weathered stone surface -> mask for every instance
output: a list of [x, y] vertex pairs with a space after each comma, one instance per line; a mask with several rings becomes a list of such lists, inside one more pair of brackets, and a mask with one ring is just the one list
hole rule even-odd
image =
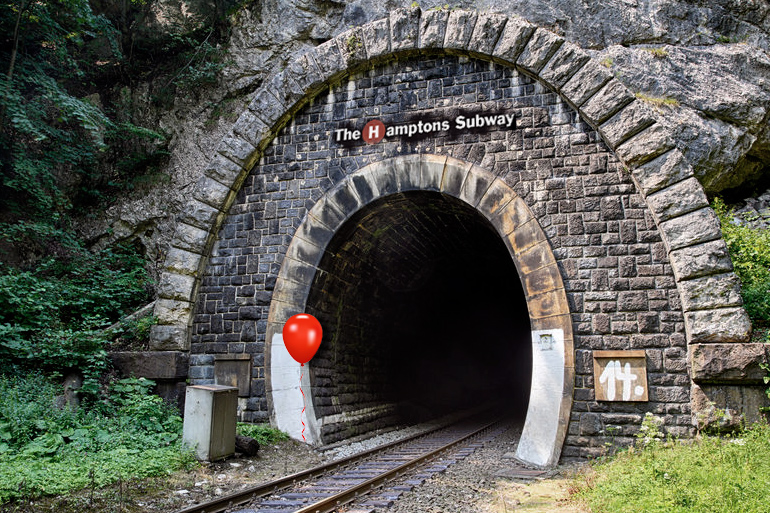
[[124, 377], [142, 377], [150, 379], [183, 379], [187, 376], [189, 361], [189, 353], [180, 351], [146, 351], [142, 352], [116, 352], [108, 354], [115, 369], [119, 371]]
[[692, 168], [686, 161], [681, 153], [678, 149], [674, 149], [664, 154], [659, 156], [645, 164], [634, 169], [632, 173], [644, 194], [649, 195], [668, 186], [686, 179], [693, 176]]
[[196, 199], [213, 207], [218, 208], [224, 208], [227, 199], [231, 192], [232, 192], [230, 188], [221, 184], [215, 180], [203, 175], [196, 185], [194, 196]]
[[220, 183], [229, 187], [230, 186], [238, 181], [245, 169], [241, 165], [234, 162], [230, 159], [219, 154], [214, 156], [205, 170], [205, 174]]
[[219, 209], [196, 199], [192, 198], [188, 202], [184, 209], [181, 213], [177, 221], [206, 230], [210, 229], [216, 218], [220, 213]]
[[154, 314], [158, 319], [159, 324], [177, 326], [187, 326], [189, 318], [192, 312], [192, 304], [188, 301], [183, 301], [163, 298], [159, 298], [155, 305]]
[[472, 35], [478, 17], [478, 13], [474, 11], [452, 10], [448, 19], [444, 44], [444, 48], [449, 49], [467, 49], [469, 40]]
[[651, 125], [655, 122], [655, 118], [650, 109], [641, 102], [635, 100], [598, 127], [599, 131], [602, 135], [609, 146], [614, 147], [625, 141], [625, 140]]
[[685, 328], [688, 335], [689, 344], [736, 343], [748, 342], [751, 332], [751, 322], [743, 308], [718, 308], [720, 309], [685, 312]]
[[[310, 53], [306, 53], [290, 61], [286, 70], [287, 78], [295, 82], [300, 90], [305, 92], [306, 94], [318, 89], [322, 84], [321, 73]], [[256, 105], [252, 102], [255, 112], [260, 108], [264, 108], [264, 104]], [[364, 32], [364, 37], [366, 36], [366, 32]]]
[[538, 28], [529, 40], [526, 46], [519, 56], [516, 63], [524, 69], [532, 73], [539, 73], [548, 61], [563, 43], [564, 39], [550, 31]]
[[739, 431], [744, 424], [744, 419], [739, 410], [735, 408], [724, 407], [720, 407], [704, 393], [704, 391], [698, 384], [693, 384], [691, 391], [691, 406], [693, 413], [693, 423], [700, 432], [723, 434]]
[[233, 133], [247, 141], [254, 147], [259, 147], [264, 140], [270, 138], [272, 133], [269, 125], [254, 114], [251, 110], [245, 109], [241, 114], [232, 129]]
[[150, 350], [154, 352], [157, 351], [189, 351], [189, 332], [187, 328], [182, 326], [166, 325], [155, 325], [151, 327], [150, 338]]
[[539, 74], [542, 79], [553, 87], [558, 90], [581, 68], [590, 61], [590, 56], [577, 46], [570, 43], [566, 42], [561, 45], [557, 51], [544, 67]]
[[740, 290], [740, 281], [735, 274], [729, 273], [682, 281], [678, 284], [682, 299], [682, 307], [684, 311], [688, 311], [738, 306], [743, 305]]
[[689, 346], [689, 356], [692, 380], [698, 383], [729, 383], [762, 384], [767, 372], [759, 366], [770, 361], [770, 344], [754, 343], [734, 343], [732, 344], [694, 344]]
[[411, 49], [416, 49], [418, 46], [418, 41], [420, 17], [420, 10], [416, 8], [403, 9], [403, 8], [392, 11], [390, 15], [390, 26], [392, 51], [403, 51]]
[[336, 42], [343, 60], [343, 67], [347, 69], [367, 61], [367, 56], [363, 38], [363, 33], [360, 27], [355, 27], [344, 32], [336, 37]]
[[362, 27], [364, 45], [369, 59], [375, 59], [387, 55], [390, 51], [390, 37], [389, 20], [386, 18], [368, 24]]
[[657, 123], [635, 135], [615, 149], [616, 155], [627, 164], [626, 165], [632, 168], [645, 163], [662, 154], [674, 147], [674, 143], [670, 136], [670, 132], [660, 124]]
[[198, 272], [203, 257], [199, 254], [175, 247], [171, 247], [168, 252], [165, 262], [166, 268], [170, 271], [182, 274], [187, 274], [192, 275]]
[[693, 424], [698, 426], [701, 430], [721, 432], [728, 431], [737, 423], [741, 426], [749, 425], [762, 419], [760, 408], [770, 406], [770, 402], [766, 396], [765, 385], [750, 386], [752, 385], [698, 384], [692, 385], [691, 404], [693, 415]]
[[[220, 143], [217, 148], [217, 153], [231, 160], [243, 168], [250, 168], [255, 163], [255, 154], [256, 148], [244, 139], [237, 137], [225, 137]], [[224, 185], [229, 187], [233, 184], [235, 179]]]
[[501, 35], [503, 29], [508, 19], [507, 16], [491, 13], [480, 13], [478, 18], [468, 45], [470, 50], [474, 53], [485, 55], [491, 55]]
[[[263, 87], [257, 91], [253, 99], [249, 105], [249, 110], [266, 125], [270, 127], [274, 126], [285, 113], [289, 106], [280, 102], [269, 87]], [[312, 54], [308, 54], [307, 61], [312, 60]], [[320, 73], [316, 79], [322, 79]], [[298, 83], [297, 88], [301, 87]]]
[[664, 235], [664, 240], [669, 248], [672, 250], [721, 238], [722, 235], [718, 218], [711, 208], [704, 208], [661, 223], [660, 227]]
[[650, 195], [646, 198], [653, 213], [659, 221], [664, 221], [690, 212], [708, 207], [708, 200], [699, 182], [694, 178], [689, 178]]
[[624, 85], [615, 79], [611, 80], [582, 105], [579, 110], [587, 120], [590, 123], [597, 127], [625, 106], [631, 103], [635, 99]]
[[674, 273], [678, 281], [711, 275], [720, 274], [734, 270], [724, 240], [717, 240], [669, 252]]
[[259, 442], [255, 439], [247, 436], [240, 435], [236, 435], [235, 442], [235, 451], [242, 454], [246, 456], [255, 456], [258, 454], [260, 446]]
[[449, 15], [449, 11], [443, 10], [429, 10], [422, 13], [420, 21], [419, 47], [426, 49], [443, 47]]
[[568, 101], [575, 107], [579, 107], [592, 96], [608, 82], [612, 79], [612, 75], [607, 69], [592, 60], [583, 67], [562, 87], [561, 92]]
[[[314, 58], [320, 72], [320, 79], [325, 82], [343, 71], [344, 71], [343, 64], [345, 62], [336, 41], [332, 39], [314, 48], [312, 52], [312, 57]], [[282, 111], [286, 110], [285, 106], [280, 106]]]
[[171, 243], [173, 247], [186, 250], [193, 252], [198, 252], [205, 248], [209, 235], [209, 232], [203, 229], [184, 223], [180, 223], [178, 226]]
[[507, 62], [511, 64], [515, 63], [521, 53], [537, 27], [518, 17], [510, 17], [496, 46], [492, 53], [495, 58]]
[[193, 295], [195, 290], [196, 281], [196, 277], [188, 275], [179, 274], [171, 272], [165, 272], [161, 277], [160, 281], [157, 286], [157, 291], [158, 297], [162, 298], [193, 302], [194, 299]]

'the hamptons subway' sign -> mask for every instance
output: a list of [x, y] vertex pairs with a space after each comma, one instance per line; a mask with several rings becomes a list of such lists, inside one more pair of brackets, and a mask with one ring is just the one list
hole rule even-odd
[[389, 139], [400, 138], [415, 140], [431, 136], [441, 135], [453, 137], [468, 132], [484, 132], [496, 129], [509, 129], [514, 126], [515, 115], [504, 112], [494, 112], [490, 113], [461, 113], [451, 119], [424, 119], [386, 126], [380, 119], [374, 119], [367, 122], [361, 130], [349, 128], [336, 129], [332, 131], [333, 140], [338, 143], [347, 144], [363, 141], [368, 144], [376, 144], [385, 138]]

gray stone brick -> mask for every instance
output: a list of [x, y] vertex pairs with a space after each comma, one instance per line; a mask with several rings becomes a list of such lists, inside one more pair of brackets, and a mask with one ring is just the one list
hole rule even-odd
[[553, 87], [558, 90], [581, 68], [590, 60], [590, 56], [577, 46], [568, 42], [561, 45], [557, 51], [540, 72], [540, 78]]
[[709, 310], [702, 310], [685, 313], [685, 326], [688, 335], [688, 339], [691, 344], [708, 343], [744, 343], [749, 341], [751, 330], [751, 322], [743, 308], [720, 308]]
[[729, 273], [681, 281], [679, 287], [682, 299], [682, 307], [686, 311], [709, 309], [724, 307], [734, 307], [742, 305], [740, 281], [735, 274]]
[[417, 8], [401, 8], [391, 11], [390, 18], [390, 34], [392, 49], [393, 52], [410, 50], [418, 48], [418, 39], [420, 24], [420, 10]]
[[445, 38], [448, 19], [450, 14], [448, 10], [438, 9], [440, 10], [430, 10], [422, 12], [420, 22], [419, 46], [421, 49], [438, 48], [442, 48]]
[[674, 144], [669, 132], [666, 128], [661, 125], [656, 123], [622, 143], [615, 149], [616, 155], [628, 166], [632, 169], [649, 161], [673, 148]]
[[516, 62], [524, 69], [533, 73], [538, 73], [563, 43], [564, 39], [553, 33], [544, 29], [538, 28], [529, 40], [526, 46], [519, 56]]
[[610, 118], [624, 107], [634, 101], [634, 97], [623, 84], [617, 80], [612, 79], [600, 89], [588, 100], [580, 107], [580, 111], [583, 115], [587, 122], [593, 126], [598, 126]]
[[599, 131], [602, 135], [610, 147], [614, 147], [625, 141], [625, 140], [651, 125], [655, 122], [655, 118], [649, 108], [640, 101], [633, 101], [598, 127]]
[[491, 55], [502, 33], [504, 27], [508, 19], [506, 15], [491, 13], [480, 13], [478, 18], [468, 45], [471, 52], [483, 55]]
[[222, 184], [213, 179], [206, 176], [202, 176], [196, 185], [194, 194], [194, 198], [215, 208], [219, 209], [224, 207], [228, 198], [232, 191], [229, 187]]
[[391, 51], [390, 42], [390, 36], [389, 19], [383, 17], [383, 19], [367, 24], [362, 27], [364, 45], [369, 59], [377, 59], [388, 55]]
[[676, 183], [648, 196], [647, 200], [652, 212], [658, 221], [664, 221], [690, 212], [708, 207], [708, 200], [702, 186], [696, 178], [690, 178], [680, 182]]
[[684, 248], [679, 250], [675, 250], [670, 253], [671, 263], [675, 276], [679, 282], [686, 280], [705, 276], [725, 273], [733, 270], [732, 264], [724, 240], [717, 240]]
[[575, 107], [580, 107], [587, 100], [591, 97], [608, 82], [612, 79], [612, 75], [607, 69], [592, 61], [590, 61], [584, 66], [562, 87], [561, 92], [567, 100]]
[[472, 35], [478, 15], [475, 11], [454, 10], [451, 11], [448, 19], [444, 43], [444, 48], [448, 49], [465, 50]]
[[495, 58], [508, 63], [515, 63], [521, 53], [537, 27], [516, 16], [510, 16], [505, 26], [501, 36], [492, 54]]
[[719, 221], [714, 212], [711, 208], [704, 208], [667, 221], [660, 224], [661, 230], [670, 249], [678, 249], [696, 244], [718, 239], [722, 237]]

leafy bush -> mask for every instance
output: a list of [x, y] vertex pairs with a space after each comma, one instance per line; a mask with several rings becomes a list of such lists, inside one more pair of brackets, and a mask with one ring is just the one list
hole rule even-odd
[[734, 212], [726, 206], [722, 200], [717, 197], [712, 205], [720, 220], [723, 234], [737, 274], [741, 280], [744, 305], [752, 321], [764, 325], [770, 324], [770, 230], [764, 230], [750, 227], [748, 223], [735, 221]]
[[195, 458], [181, 446], [182, 421], [177, 411], [149, 392], [154, 383], [150, 380], [133, 378], [117, 381], [111, 385], [109, 400], [76, 410], [54, 407], [57, 395], [63, 390], [38, 372], [24, 376], [0, 376], [0, 503], [15, 499], [50, 494], [58, 494], [87, 486], [102, 486], [122, 479], [160, 475], [193, 464]]
[[730, 513], [758, 513], [768, 511], [767, 491], [770, 487], [770, 467], [766, 464], [770, 456], [770, 427], [766, 424], [756, 424], [736, 438], [722, 438], [706, 436], [689, 444], [674, 442], [657, 442], [622, 453], [611, 459], [594, 464], [577, 482], [577, 497], [587, 502], [595, 513], [675, 512], [708, 513], [715, 511]]

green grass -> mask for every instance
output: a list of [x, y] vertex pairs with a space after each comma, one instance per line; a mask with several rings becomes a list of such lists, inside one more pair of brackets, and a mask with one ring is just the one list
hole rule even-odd
[[577, 498], [585, 501], [594, 513], [680, 512], [697, 513], [712, 513], [716, 511], [727, 513], [767, 513], [770, 509], [770, 427], [766, 424], [757, 424], [736, 437], [726, 438], [706, 436], [691, 443], [656, 441], [642, 449], [635, 448], [594, 464], [577, 481]]

